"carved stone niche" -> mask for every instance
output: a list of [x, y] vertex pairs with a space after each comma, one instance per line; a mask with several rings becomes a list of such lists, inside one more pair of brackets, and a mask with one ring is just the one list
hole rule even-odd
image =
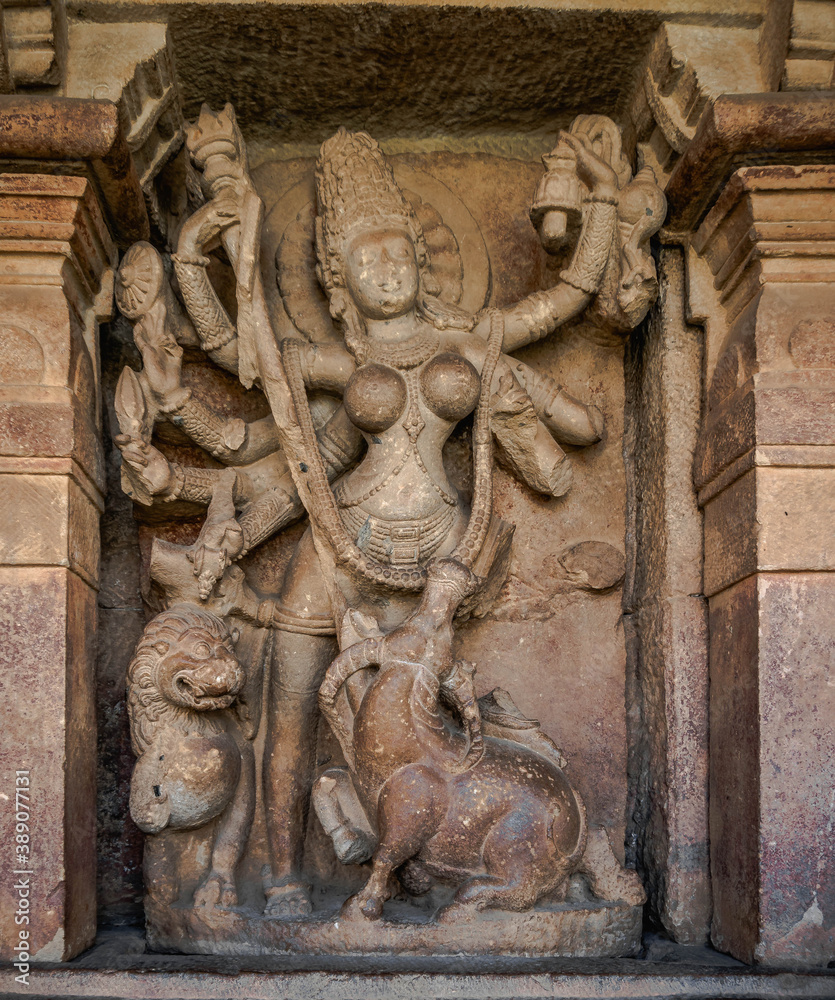
[[[4, 720], [0, 768], [34, 804], [15, 856], [35, 861], [28, 929], [16, 921], [16, 883], [0, 883], [0, 957], [71, 963], [31, 972], [38, 996], [229, 995], [232, 970], [242, 996], [345, 996], [344, 969], [386, 974], [386, 995], [752, 995], [832, 996], [831, 972], [788, 976], [773, 965], [826, 966], [833, 944], [831, 613], [833, 452], [832, 239], [835, 98], [827, 95], [832, 68], [830, 0], [626, 3], [285, 3], [3, 0], [0, 21], [0, 451], [7, 515], [0, 537]], [[644, 963], [593, 960], [637, 953], [642, 920], [673, 940], [647, 937]], [[773, 969], [692, 970], [736, 958]], [[16, 814], [1, 808], [0, 825], [11, 843]]]
[[144, 836], [145, 918], [151, 948], [185, 953], [619, 956], [639, 949], [644, 892], [636, 873], [624, 866], [626, 787], [625, 650], [620, 621], [624, 571], [623, 336], [646, 315], [658, 288], [648, 243], [663, 221], [667, 203], [648, 167], [633, 174], [614, 121], [602, 115], [579, 115], [540, 164], [483, 153], [386, 154], [369, 134], [339, 129], [322, 143], [317, 159], [262, 160], [253, 170], [232, 106], [204, 108], [186, 131], [190, 210], [166, 255], [142, 241], [122, 256], [115, 293], [141, 362], [119, 368], [114, 397], [122, 488], [135, 504], [143, 595], [151, 612], [126, 671], [133, 753], [129, 812]]

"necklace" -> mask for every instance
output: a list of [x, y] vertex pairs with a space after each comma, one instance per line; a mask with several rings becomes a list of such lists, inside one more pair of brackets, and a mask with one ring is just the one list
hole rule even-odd
[[431, 329], [420, 332], [406, 341], [391, 343], [382, 343], [368, 338], [367, 342], [368, 350], [368, 359], [385, 364], [400, 370], [407, 370], [418, 367], [433, 356], [436, 352], [440, 343], [440, 338], [437, 330]]

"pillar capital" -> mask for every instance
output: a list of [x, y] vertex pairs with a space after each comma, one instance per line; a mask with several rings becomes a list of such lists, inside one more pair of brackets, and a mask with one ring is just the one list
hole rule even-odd
[[[104, 469], [98, 428], [100, 416], [97, 321], [109, 317], [116, 251], [91, 184], [85, 177], [22, 173], [0, 175], [0, 299], [3, 319], [0, 334], [11, 345], [5, 353], [0, 389], [0, 455], [9, 472], [22, 471], [30, 465], [62, 460], [79, 486], [99, 504], [104, 487]], [[28, 530], [42, 533], [43, 525], [32, 523]]]
[[803, 165], [835, 162], [835, 97], [830, 93], [782, 93], [724, 94], [709, 105], [699, 121], [692, 138], [677, 161], [666, 186], [669, 209], [665, 228], [669, 237], [678, 236], [685, 239], [696, 230], [712, 207], [721, 197], [734, 171], [746, 166], [768, 166]]
[[24, 173], [0, 174], [0, 253], [4, 264], [0, 283], [19, 283], [22, 276], [34, 279], [37, 273], [43, 279], [37, 284], [52, 284], [59, 280], [79, 321], [83, 324], [85, 311], [94, 306], [101, 319], [111, 318], [112, 270], [117, 261], [117, 251], [106, 224], [102, 208], [90, 181], [83, 177]]
[[835, 248], [835, 218], [832, 214], [832, 199], [835, 192], [835, 165], [823, 164], [802, 165], [774, 164], [739, 168], [731, 175], [692, 238], [693, 249], [706, 259], [731, 322], [757, 292], [768, 283], [833, 281], [832, 253]]
[[3, 128], [0, 132], [0, 162], [15, 172], [74, 175], [86, 177], [93, 186], [104, 217], [116, 242], [124, 246], [148, 236], [149, 226], [144, 197], [127, 142], [122, 132], [118, 107], [110, 101], [47, 97], [19, 97], [15, 95], [2, 95], [0, 101]]
[[[820, 518], [831, 518], [835, 528], [835, 508], [812, 500], [835, 462], [835, 324], [831, 321], [835, 296], [835, 167], [825, 165], [744, 167], [733, 174], [692, 239], [692, 245], [708, 265], [717, 299], [718, 314], [708, 326], [706, 349], [706, 387], [704, 432], [695, 456], [694, 477], [706, 515], [705, 530], [726, 536], [705, 552], [705, 589], [709, 596], [757, 571], [815, 571], [835, 569], [835, 552], [826, 545]], [[723, 524], [740, 503], [754, 516], [749, 530], [726, 535]], [[781, 511], [771, 517], [765, 504]]]

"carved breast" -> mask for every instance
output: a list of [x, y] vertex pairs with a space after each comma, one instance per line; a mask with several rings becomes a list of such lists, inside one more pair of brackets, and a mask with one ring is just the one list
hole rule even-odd
[[[408, 399], [408, 389], [403, 376], [390, 366], [370, 362], [355, 371], [346, 385], [344, 396], [345, 408], [352, 422], [366, 433], [379, 433], [391, 427], [401, 417]], [[480, 388], [480, 375], [469, 361], [457, 354], [447, 352], [434, 357], [425, 365], [419, 379], [420, 393], [428, 409], [445, 421], [457, 422], [473, 411], [478, 399]]]
[[344, 394], [344, 405], [350, 419], [361, 430], [371, 434], [386, 430], [394, 424], [403, 412], [407, 399], [407, 388], [403, 377], [396, 371], [388, 366], [372, 363], [363, 366], [353, 373], [346, 386]]
[[438, 416], [445, 420], [456, 422], [471, 413], [477, 402], [480, 389], [480, 376], [474, 366], [467, 360], [459, 355], [451, 353], [442, 353], [427, 363], [420, 376], [420, 386], [423, 397], [428, 407]]

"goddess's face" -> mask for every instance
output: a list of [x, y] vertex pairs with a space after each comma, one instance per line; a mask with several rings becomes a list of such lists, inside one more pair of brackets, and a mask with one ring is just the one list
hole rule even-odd
[[346, 284], [360, 312], [370, 319], [391, 319], [406, 314], [414, 305], [419, 287], [419, 272], [413, 241], [402, 232], [394, 230], [382, 230], [361, 234], [354, 239], [349, 248], [346, 260]]

